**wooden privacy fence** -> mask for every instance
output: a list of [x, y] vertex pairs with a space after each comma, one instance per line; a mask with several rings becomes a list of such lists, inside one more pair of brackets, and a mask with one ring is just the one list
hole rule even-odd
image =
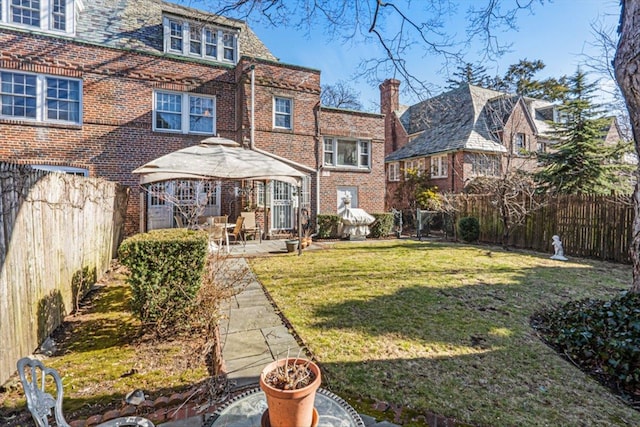
[[83, 293], [108, 269], [110, 262], [115, 256], [124, 228], [128, 190], [120, 185], [99, 179], [33, 170], [27, 166], [0, 163], [0, 385], [15, 371], [17, 359], [32, 353], [75, 307]]
[[[566, 256], [588, 257], [618, 262], [631, 263], [629, 249], [632, 237], [632, 226], [634, 211], [631, 197], [608, 196], [570, 195], [551, 196], [541, 195], [535, 200], [538, 207], [528, 214], [524, 223], [513, 230], [508, 241], [508, 245], [554, 254], [551, 243], [553, 235], [560, 235]], [[502, 244], [503, 229], [498, 208], [491, 201], [491, 197], [484, 195], [468, 195], [460, 198], [461, 209], [457, 217], [474, 216], [479, 219], [481, 231], [480, 238], [481, 242]]]

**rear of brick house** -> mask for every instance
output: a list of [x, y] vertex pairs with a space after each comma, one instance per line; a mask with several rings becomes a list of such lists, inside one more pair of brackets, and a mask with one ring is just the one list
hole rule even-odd
[[[304, 182], [299, 207], [307, 209], [311, 215], [337, 213], [343, 195], [351, 194], [359, 207], [373, 213], [384, 211], [384, 119], [382, 115], [323, 107], [320, 103], [320, 71], [279, 62], [245, 23], [156, 0], [134, 0], [78, 2], [63, 0], [52, 10], [42, 3], [34, 9], [28, 2], [0, 2], [0, 62], [2, 105], [0, 116], [0, 161], [32, 165], [41, 168], [100, 177], [131, 187], [126, 226], [127, 234], [150, 229], [174, 226], [174, 210], [151, 192], [141, 190], [133, 170], [145, 163], [170, 152], [195, 144], [210, 136], [219, 135], [275, 157], [308, 174]], [[207, 213], [236, 215], [249, 204], [259, 209], [263, 206], [261, 182], [216, 182], [208, 198]], [[270, 214], [267, 233], [295, 228], [295, 189], [277, 181], [269, 183], [266, 203]], [[179, 183], [162, 187], [174, 192]]]

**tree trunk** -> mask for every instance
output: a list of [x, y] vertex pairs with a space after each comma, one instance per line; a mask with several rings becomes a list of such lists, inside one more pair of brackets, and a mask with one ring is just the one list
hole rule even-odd
[[[623, 0], [619, 30], [620, 38], [614, 60], [614, 65], [616, 78], [626, 102], [631, 122], [636, 152], [640, 158], [640, 1], [634, 0]], [[634, 210], [633, 233], [630, 251], [633, 264], [633, 282], [631, 290], [635, 292], [640, 292], [640, 182], [640, 163], [636, 171], [636, 184], [633, 198], [634, 202]]]

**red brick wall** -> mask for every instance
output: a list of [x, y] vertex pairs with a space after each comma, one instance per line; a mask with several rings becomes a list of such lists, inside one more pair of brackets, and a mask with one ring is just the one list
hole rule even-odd
[[[318, 138], [317, 119], [320, 89], [320, 71], [269, 62], [244, 59], [234, 68], [101, 47], [3, 29], [0, 33], [0, 69], [19, 70], [78, 78], [83, 80], [83, 121], [81, 125], [57, 125], [0, 119], [0, 160], [17, 163], [69, 166], [88, 169], [91, 176], [103, 177], [133, 187], [127, 212], [126, 233], [131, 234], [139, 230], [140, 193], [137, 187], [139, 179], [130, 172], [146, 162], [175, 150], [197, 143], [207, 136], [174, 134], [152, 131], [153, 90], [158, 88], [184, 92], [190, 91], [216, 96], [216, 134], [248, 143], [250, 124], [250, 81], [246, 66], [255, 63], [255, 147], [289, 159], [311, 170], [317, 170], [321, 147]], [[358, 133], [357, 126], [364, 126], [364, 134], [376, 139], [373, 148], [374, 173], [339, 173], [341, 185], [357, 185], [362, 187], [360, 199], [371, 211], [383, 210], [377, 201], [384, 198], [383, 138], [384, 130], [383, 120], [379, 115], [335, 113], [336, 117], [345, 116], [340, 123], [335, 119], [337, 135]], [[293, 127], [291, 131], [273, 129], [273, 96], [293, 98]], [[336, 176], [325, 181], [335, 186]], [[315, 174], [311, 181], [315, 190]], [[314, 204], [316, 199], [313, 193], [311, 199]]]
[[[320, 129], [323, 136], [339, 136], [357, 139], [371, 140], [371, 171], [354, 171], [349, 169], [322, 167], [320, 181], [320, 213], [329, 214], [336, 214], [337, 202], [337, 186], [355, 186], [358, 190], [359, 207], [370, 213], [380, 213], [385, 211], [384, 127], [384, 122], [382, 116], [375, 114], [359, 113], [340, 110], [322, 108], [320, 112]], [[319, 140], [318, 145], [321, 151], [323, 142]]]

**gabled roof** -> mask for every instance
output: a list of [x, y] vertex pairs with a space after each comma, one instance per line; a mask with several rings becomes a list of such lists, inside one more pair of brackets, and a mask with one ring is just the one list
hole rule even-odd
[[505, 148], [491, 132], [495, 130], [497, 117], [488, 114], [487, 108], [489, 101], [493, 100], [489, 107], [500, 116], [508, 113], [504, 101], [509, 99], [509, 96], [501, 92], [486, 89], [470, 85], [464, 85], [456, 89], [414, 105], [398, 116], [408, 134], [420, 134], [403, 147], [387, 156], [386, 161], [392, 161], [460, 150], [499, 152], [507, 152]]
[[248, 26], [244, 21], [236, 20], [227, 18], [203, 11], [159, 0], [92, 0], [83, 2], [83, 7], [79, 9], [75, 40], [99, 44], [115, 48], [137, 50], [156, 54], [164, 52], [163, 37], [163, 15], [168, 15], [182, 17], [207, 24], [239, 30], [239, 41], [240, 55], [244, 55], [274, 61], [278, 60]]

